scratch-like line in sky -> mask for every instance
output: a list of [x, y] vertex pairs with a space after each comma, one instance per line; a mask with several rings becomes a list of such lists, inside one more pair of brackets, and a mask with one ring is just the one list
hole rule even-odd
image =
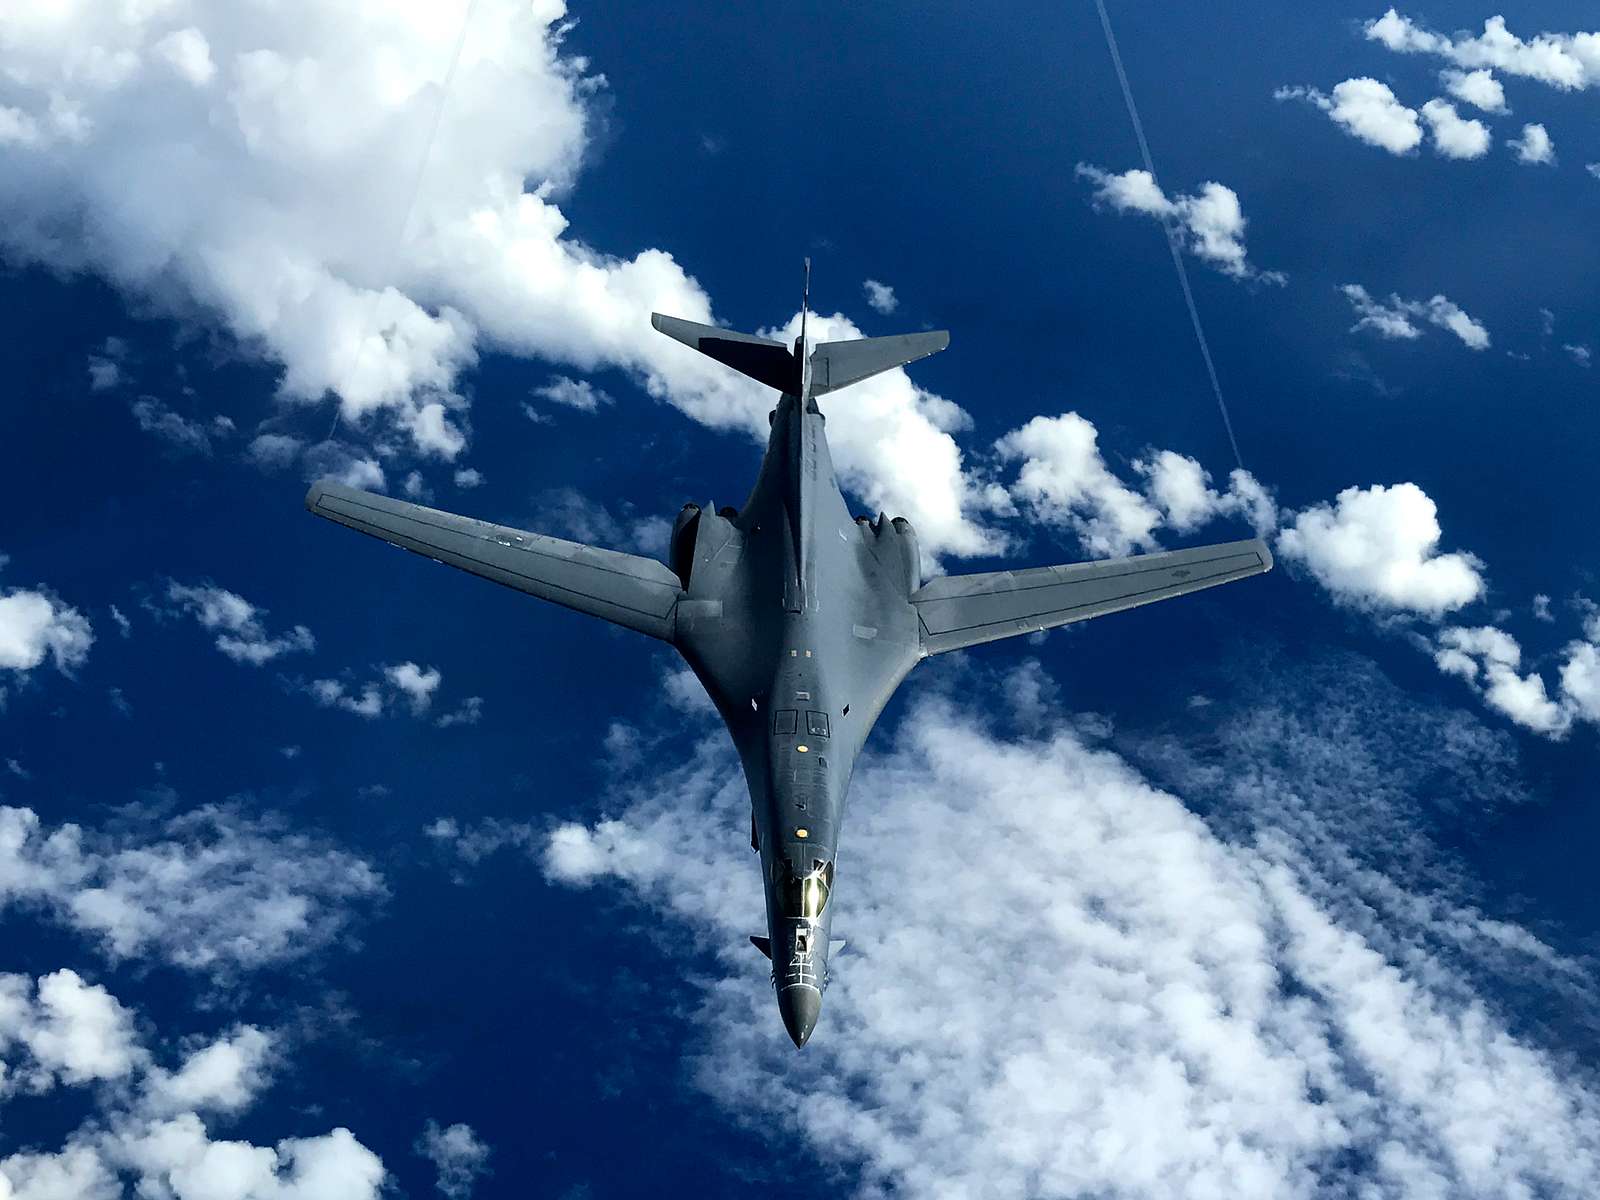
[[[404, 210], [390, 257], [390, 269], [380, 279], [386, 279], [391, 275], [405, 241], [413, 211], [421, 190], [434, 143], [438, 135], [453, 79], [459, 64], [468, 31], [478, 0], [468, 0], [449, 65], [441, 83], [440, 96], [432, 124], [421, 154], [407, 204]], [[324, 442], [331, 441], [338, 427], [342, 412], [342, 403], [336, 403], [334, 418]], [[375, 315], [382, 289], [375, 291], [371, 307]]]
[[[1229, 413], [1183, 260], [1179, 235], [1170, 216], [1162, 213], [1161, 219], [1196, 338], [1235, 460], [1240, 469], [1244, 466]], [[1104, 0], [1095, 0], [1105, 38], [1146, 169], [1159, 187], [1155, 166], [1115, 37]]]

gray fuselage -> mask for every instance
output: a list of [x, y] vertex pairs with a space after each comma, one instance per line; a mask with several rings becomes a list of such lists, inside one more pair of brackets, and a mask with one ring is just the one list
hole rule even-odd
[[687, 508], [679, 521], [678, 538], [693, 540], [686, 599], [678, 606], [676, 643], [724, 718], [742, 761], [752, 802], [752, 839], [760, 853], [773, 975], [786, 1027], [798, 1045], [809, 1038], [827, 981], [835, 864], [848, 787], [858, 753], [894, 689], [921, 658], [918, 618], [909, 598], [920, 582], [916, 536], [906, 521], [852, 519], [836, 481], [821, 413], [814, 402], [783, 394], [772, 415], [772, 433], [758, 479], [743, 509], [730, 517]]

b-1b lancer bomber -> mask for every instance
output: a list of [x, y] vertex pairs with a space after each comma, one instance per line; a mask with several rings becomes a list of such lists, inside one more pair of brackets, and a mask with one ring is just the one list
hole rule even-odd
[[715, 702], [741, 758], [752, 803], [750, 839], [760, 858], [767, 910], [766, 934], [750, 939], [770, 960], [782, 1021], [797, 1047], [805, 1044], [816, 1024], [829, 972], [839, 838], [852, 767], [876, 720], [899, 683], [925, 657], [1096, 617], [1266, 572], [1273, 562], [1265, 542], [1254, 540], [1068, 565], [922, 579], [916, 533], [904, 518], [852, 516], [835, 478], [819, 398], [946, 348], [945, 331], [811, 344], [803, 304], [800, 335], [793, 345], [656, 314], [655, 329], [779, 392], [767, 449], [752, 491], [741, 510], [684, 506], [671, 531], [670, 564], [441, 512], [326, 481], [313, 485], [305, 500], [311, 512], [421, 555], [666, 642], [679, 651]]

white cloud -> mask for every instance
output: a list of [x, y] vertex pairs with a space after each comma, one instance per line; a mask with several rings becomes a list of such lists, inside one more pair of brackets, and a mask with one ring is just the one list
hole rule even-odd
[[40, 666], [48, 656], [57, 669], [66, 672], [84, 664], [94, 640], [92, 628], [86, 617], [44, 591], [15, 589], [0, 594], [0, 670], [29, 671]]
[[1430, 126], [1436, 151], [1444, 157], [1456, 159], [1476, 159], [1486, 154], [1493, 140], [1486, 126], [1478, 120], [1461, 118], [1452, 104], [1437, 98], [1425, 103], [1420, 110]]
[[143, 396], [131, 405], [131, 410], [140, 429], [166, 443], [175, 450], [209, 456], [212, 452], [212, 435], [218, 431], [215, 427], [210, 429], [198, 422], [185, 418], [154, 397]]
[[1585, 167], [1586, 172], [1597, 178], [1600, 178], [1600, 163], [1587, 163]]
[[483, 701], [482, 696], [470, 696], [465, 698], [455, 710], [441, 715], [435, 722], [436, 726], [443, 728], [476, 725], [482, 717]]
[[155, 43], [154, 51], [166, 61], [179, 76], [195, 87], [203, 87], [213, 79], [217, 71], [211, 57], [209, 44], [199, 30], [191, 27], [175, 31]]
[[455, 471], [453, 478], [457, 488], [470, 489], [482, 486], [484, 478], [481, 472], [475, 468], [465, 468]]
[[[159, 5], [110, 12], [78, 7], [51, 21], [11, 22], [7, 47], [17, 128], [28, 136], [0, 181], [0, 251], [10, 259], [99, 274], [157, 310], [206, 315], [284, 369], [280, 390], [293, 403], [338, 397], [350, 430], [381, 434], [398, 426], [418, 453], [458, 454], [467, 402], [455, 385], [483, 348], [537, 357], [577, 372], [618, 369], [698, 422], [765, 440], [772, 393], [654, 332], [650, 311], [712, 321], [711, 297], [668, 253], [652, 248], [622, 260], [568, 236], [567, 204], [588, 144], [590, 96], [605, 85], [560, 44], [565, 7], [557, 0], [479, 0], [419, 188], [418, 149], [428, 144], [462, 11], [423, 3], [345, 10], [313, 0], [291, 0], [259, 13], [216, 2], [186, 8], [181, 24]], [[949, 430], [959, 410], [894, 370], [856, 387], [830, 414], [830, 433], [839, 473], [867, 502], [911, 519], [929, 556], [990, 554], [1004, 541], [974, 519], [982, 510]], [[203, 37], [216, 75], [203, 87], [174, 86], [173, 67], [154, 50], [178, 25]], [[377, 460], [346, 448], [318, 448], [306, 469], [362, 487], [383, 487]], [[815, 319], [819, 338], [860, 335], [842, 316]]]
[[1439, 553], [1442, 533], [1433, 500], [1412, 482], [1390, 486], [1352, 487], [1340, 492], [1333, 505], [1319, 504], [1300, 512], [1278, 537], [1277, 548], [1282, 557], [1303, 562], [1315, 578], [1339, 601], [1367, 610], [1411, 612], [1436, 618], [1478, 599], [1486, 590], [1480, 560], [1466, 552]]
[[436, 1188], [449, 1200], [468, 1200], [479, 1176], [487, 1173], [490, 1149], [469, 1125], [459, 1123], [443, 1128], [430, 1119], [414, 1149], [434, 1163], [437, 1173]]
[[[134, 1071], [141, 1058], [131, 1016], [102, 986], [87, 984], [72, 970], [59, 970], [34, 982], [20, 975], [0, 975], [0, 1051], [5, 1053], [8, 1068], [0, 1074], [0, 1094], [13, 1088], [42, 1093], [59, 1083], [71, 1085], [124, 1078]], [[21, 1059], [12, 1046], [27, 1055]]]
[[515, 847], [531, 853], [540, 837], [534, 826], [525, 822], [512, 822], [490, 817], [464, 828], [455, 818], [439, 818], [424, 828], [424, 834], [439, 846], [448, 848], [459, 858], [472, 864], [509, 847]]
[[414, 715], [420, 715], [431, 706], [433, 694], [441, 683], [442, 675], [436, 668], [421, 668], [416, 663], [408, 661], [383, 668], [385, 678], [406, 697]]
[[1211, 488], [1211, 477], [1196, 460], [1164, 449], [1133, 464], [1134, 470], [1146, 478], [1146, 495], [1162, 513], [1165, 521], [1177, 533], [1187, 533], [1221, 516], [1242, 516], [1258, 534], [1268, 533], [1276, 527], [1278, 516], [1275, 501], [1250, 473], [1241, 469], [1231, 471], [1228, 491], [1220, 493]]
[[1350, 331], [1371, 330], [1388, 339], [1416, 339], [1422, 334], [1416, 323], [1420, 320], [1451, 332], [1472, 350], [1484, 350], [1490, 345], [1490, 338], [1486, 328], [1445, 296], [1437, 295], [1426, 301], [1403, 299], [1391, 293], [1387, 303], [1374, 299], [1361, 284], [1345, 284], [1340, 289], [1360, 317]]
[[1182, 241], [1190, 253], [1235, 278], [1282, 284], [1286, 278], [1280, 271], [1258, 271], [1247, 262], [1243, 238], [1247, 223], [1236, 193], [1217, 182], [1204, 183], [1198, 194], [1168, 198], [1150, 173], [1138, 168], [1114, 175], [1096, 166], [1079, 163], [1076, 174], [1096, 184], [1095, 202], [1108, 205], [1119, 212], [1136, 212], [1155, 217], [1186, 235]]
[[1574, 35], [1543, 33], [1527, 41], [1509, 32], [1504, 17], [1497, 15], [1486, 19], [1481, 36], [1444, 36], [1425, 29], [1390, 7], [1382, 17], [1369, 21], [1365, 27], [1366, 36], [1399, 53], [1423, 53], [1442, 57], [1464, 68], [1494, 68], [1505, 74], [1530, 78], [1565, 91], [1592, 87], [1600, 75], [1600, 33], [1579, 33]]
[[1447, 68], [1439, 74], [1441, 81], [1451, 95], [1484, 111], [1494, 113], [1508, 112], [1503, 87], [1490, 71], [1481, 69], [1467, 72]]
[[1600, 646], [1593, 641], [1571, 643], [1567, 650], [1567, 657], [1560, 671], [1560, 685], [1564, 706], [1576, 716], [1600, 725]]
[[265, 612], [237, 594], [211, 584], [183, 585], [174, 581], [168, 584], [166, 598], [180, 611], [192, 615], [204, 629], [218, 631], [215, 644], [218, 650], [236, 662], [260, 666], [285, 654], [314, 651], [316, 641], [306, 626], [298, 625], [279, 635], [271, 636], [261, 620]]
[[995, 447], [1002, 459], [1022, 461], [1009, 494], [1026, 505], [1037, 520], [1072, 529], [1091, 556], [1114, 557], [1156, 546], [1155, 533], [1163, 517], [1150, 501], [1121, 482], [1110, 470], [1099, 451], [1095, 426], [1075, 412], [1053, 417], [1037, 417], [1000, 438]]
[[1571, 726], [1572, 714], [1567, 707], [1549, 697], [1543, 679], [1538, 673], [1520, 674], [1521, 648], [1516, 639], [1496, 627], [1453, 627], [1442, 630], [1436, 640], [1435, 661], [1441, 671], [1459, 676], [1480, 689], [1487, 704], [1525, 728], [1553, 737], [1563, 737]]
[[869, 307], [881, 315], [891, 315], [898, 308], [898, 300], [892, 287], [871, 278], [863, 282], [863, 290]]
[[1512, 141], [1508, 144], [1516, 151], [1518, 161], [1527, 164], [1553, 164], [1555, 160], [1552, 141], [1543, 124], [1530, 123], [1524, 125], [1521, 139]]
[[249, 817], [234, 808], [210, 806], [180, 816], [111, 832], [65, 824], [50, 828], [27, 808], [0, 807], [0, 906], [18, 905], [46, 911], [58, 922], [89, 937], [113, 960], [154, 957], [185, 969], [224, 973], [287, 961], [322, 948], [345, 928], [349, 904], [383, 895], [382, 878], [365, 862], [309, 836], [286, 833], [274, 819]]
[[161, 1200], [378, 1200], [386, 1177], [380, 1160], [342, 1127], [321, 1136], [281, 1140], [275, 1148], [211, 1139], [203, 1114], [236, 1112], [253, 1102], [262, 1090], [273, 1039], [264, 1031], [246, 1025], [192, 1051], [175, 1073], [160, 1067], [157, 1054], [136, 1031], [134, 1015], [100, 985], [89, 985], [68, 969], [32, 981], [24, 976], [0, 975], [0, 1045], [14, 1041], [21, 1050], [7, 1053], [11, 1081], [35, 1091], [107, 1081], [125, 1085], [92, 1091], [93, 1110], [56, 1151], [25, 1150], [0, 1159], [0, 1196], [24, 1200], [106, 1200], [126, 1194]]
[[1303, 99], [1322, 110], [1354, 137], [1396, 155], [1406, 154], [1420, 145], [1423, 135], [1417, 112], [1399, 102], [1387, 85], [1375, 79], [1361, 77], [1345, 80], [1335, 86], [1331, 97], [1314, 88], [1298, 87], [1280, 87], [1274, 94], [1275, 100]]
[[307, 690], [323, 707], [335, 707], [368, 719], [375, 718], [383, 714], [386, 704], [384, 694], [379, 684], [375, 682], [369, 682], [362, 686], [359, 692], [349, 689], [344, 682], [332, 679], [317, 679], [307, 685]]
[[602, 406], [614, 404], [613, 398], [606, 392], [597, 388], [589, 380], [578, 380], [562, 375], [555, 375], [548, 384], [533, 390], [533, 395], [553, 403], [585, 412], [595, 412]]
[[1591, 365], [1592, 357], [1592, 351], [1587, 345], [1568, 343], [1562, 345], [1562, 348], [1577, 365], [1587, 368]]
[[[1600, 1161], [1600, 1104], [1583, 1071], [1508, 1028], [1468, 974], [1479, 965], [1529, 990], [1564, 969], [1526, 932], [1447, 901], [1431, 878], [1411, 890], [1354, 858], [1384, 851], [1385, 812], [1362, 807], [1395, 773], [1362, 768], [1374, 750], [1347, 733], [1379, 696], [1353, 695], [1335, 718], [1289, 728], [1290, 681], [1260, 714], [1275, 725], [1247, 744], [1225, 738], [1221, 762], [1208, 740], [1199, 809], [1245, 815], [1237, 836], [1217, 832], [1115, 755], [1086, 745], [1056, 722], [1048, 738], [1018, 739], [994, 732], [1000, 697], [969, 686], [970, 710], [916, 701], [897, 734], [858, 769], [849, 850], [832, 895], [850, 950], [835, 960], [820, 1031], [798, 1059], [777, 1022], [765, 964], [744, 941], [763, 908], [752, 857], [721, 833], [748, 811], [738, 764], [719, 734], [674, 768], [657, 758], [613, 800], [622, 815], [594, 826], [562, 826], [548, 839], [547, 868], [555, 881], [618, 881], [716, 955], [691, 1030], [690, 1078], [730, 1113], [805, 1142], [866, 1192], [926, 1200], [957, 1195], [1251, 1197], [1584, 1194]], [[1469, 764], [1457, 738], [1422, 727], [1413, 756], [1466, 777]]]
[[1220, 517], [1242, 517], [1262, 534], [1274, 528], [1278, 516], [1273, 498], [1247, 471], [1233, 471], [1227, 492], [1213, 490], [1210, 476], [1196, 460], [1162, 449], [1132, 463], [1133, 473], [1145, 479], [1143, 493], [1123, 481], [1110, 469], [1099, 449], [1097, 428], [1073, 411], [1055, 417], [1037, 417], [996, 441], [995, 450], [1002, 462], [1018, 462], [1016, 478], [1002, 494], [1024, 507], [1034, 520], [1072, 531], [1090, 557], [1116, 557], [1157, 548], [1156, 534], [1165, 526], [1182, 535]]

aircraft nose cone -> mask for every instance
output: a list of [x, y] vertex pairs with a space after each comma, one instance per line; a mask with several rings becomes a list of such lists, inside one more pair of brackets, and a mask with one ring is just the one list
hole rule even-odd
[[820, 1010], [821, 996], [819, 989], [809, 985], [792, 985], [783, 988], [779, 993], [779, 1006], [786, 1030], [797, 1047], [804, 1047], [816, 1024]]

